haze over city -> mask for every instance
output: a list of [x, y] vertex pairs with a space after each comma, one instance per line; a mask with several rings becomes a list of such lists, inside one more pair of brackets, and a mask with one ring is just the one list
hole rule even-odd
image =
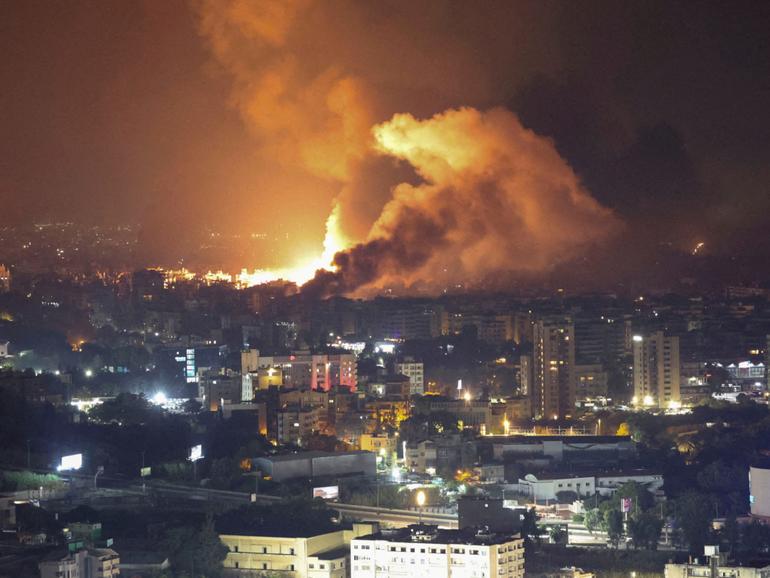
[[598, 0], [420, 0], [0, 0], [0, 578], [770, 578], [770, 10], [770, 1]]
[[[233, 271], [259, 269], [302, 270], [302, 282], [317, 268], [330, 267], [334, 253], [360, 245], [343, 259], [345, 281], [333, 290], [413, 286], [435, 291], [455, 284], [508, 285], [590, 256], [592, 273], [605, 288], [630, 259], [646, 266], [702, 244], [701, 254], [766, 259], [769, 248], [761, 232], [768, 226], [767, 148], [760, 144], [768, 127], [767, 7], [755, 2], [694, 7], [688, 2], [487, 3], [482, 7], [450, 2], [369, 4], [354, 2], [175, 2], [88, 3], [52, 6], [46, 2], [9, 2], [3, 6], [2, 126], [1, 221], [7, 225], [66, 222], [137, 226], [140, 264], [176, 266], [181, 262]], [[204, 262], [202, 243], [224, 234], [232, 250], [219, 252], [216, 263]], [[271, 240], [248, 248], [253, 237]]]

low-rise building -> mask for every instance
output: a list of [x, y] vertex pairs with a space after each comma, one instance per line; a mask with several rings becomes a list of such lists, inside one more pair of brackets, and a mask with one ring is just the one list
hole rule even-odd
[[318, 534], [309, 533], [302, 535], [278, 536], [249, 535], [242, 533], [220, 533], [220, 539], [229, 550], [223, 564], [226, 571], [247, 576], [280, 575], [295, 578], [346, 578], [351, 542], [356, 537], [370, 534], [378, 529], [377, 523], [355, 523], [352, 530], [339, 530]]
[[308, 451], [295, 453], [265, 457], [254, 458], [253, 462], [258, 470], [265, 476], [277, 482], [297, 478], [311, 478], [323, 476], [337, 476], [359, 474], [367, 476], [376, 476], [376, 458], [374, 453], [365, 451], [338, 452], [336, 453], [316, 451]]
[[630, 461], [636, 454], [635, 446], [630, 436], [592, 435], [514, 435], [498, 438], [483, 438], [486, 442], [492, 444], [492, 454], [494, 459], [503, 461], [509, 458], [519, 460], [529, 460], [541, 458], [553, 463], [569, 462], [574, 463], [595, 463], [603, 465], [614, 462]]
[[624, 472], [597, 474], [547, 473], [538, 475], [528, 474], [517, 482], [519, 491], [532, 497], [536, 502], [559, 500], [559, 493], [572, 492], [579, 497], [589, 497], [597, 494], [601, 496], [610, 496], [625, 483], [634, 482], [646, 486], [649, 491], [655, 494], [661, 491], [663, 486], [663, 478], [662, 474], [640, 471], [635, 472]]
[[460, 434], [439, 436], [406, 445], [405, 461], [408, 472], [432, 475], [450, 475], [458, 469], [464, 469], [473, 467], [478, 457], [476, 442], [472, 440], [464, 440]]
[[112, 578], [120, 575], [120, 559], [118, 554], [110, 548], [84, 548], [74, 551], [58, 551], [49, 555], [39, 563], [40, 578]]
[[419, 524], [396, 530], [384, 531], [354, 539], [351, 544], [351, 578], [388, 578], [394, 576], [406, 576], [424, 578], [521, 578], [524, 574], [524, 541], [517, 535], [483, 533], [473, 529], [457, 530], [443, 530], [436, 526]]
[[378, 464], [385, 466], [392, 465], [396, 458], [398, 438], [391, 435], [381, 435], [364, 433], [359, 438], [359, 449], [365, 451], [369, 451], [373, 453], [377, 456]]
[[730, 566], [725, 563], [724, 556], [720, 555], [718, 546], [708, 544], [705, 548], [705, 559], [681, 564], [670, 563], [665, 565], [664, 578], [770, 578], [770, 566], [765, 563], [761, 563], [754, 565]]

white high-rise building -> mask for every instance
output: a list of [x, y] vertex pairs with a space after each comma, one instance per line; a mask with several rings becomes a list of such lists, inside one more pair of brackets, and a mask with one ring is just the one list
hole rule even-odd
[[647, 335], [633, 335], [633, 375], [634, 393], [633, 404], [640, 407], [675, 408], [680, 404], [680, 365], [679, 338], [675, 336], [667, 336], [661, 330]]
[[520, 537], [500, 534], [480, 533], [472, 529], [458, 530], [444, 530], [431, 525], [413, 525], [399, 530], [384, 531], [354, 539], [351, 543], [351, 578], [389, 578], [393, 576], [408, 576], [414, 578], [485, 578], [524, 578], [524, 542]]

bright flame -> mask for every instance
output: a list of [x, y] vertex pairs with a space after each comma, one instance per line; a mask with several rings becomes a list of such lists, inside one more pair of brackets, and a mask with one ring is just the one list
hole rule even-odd
[[293, 267], [270, 269], [256, 269], [250, 272], [246, 269], [242, 269], [240, 274], [236, 275], [236, 284], [240, 287], [249, 287], [279, 280], [289, 281], [301, 285], [312, 279], [317, 271], [321, 269], [331, 271], [337, 270], [332, 261], [336, 253], [347, 248], [350, 244], [339, 231], [339, 208], [335, 206], [326, 223], [326, 233], [323, 245], [324, 249], [320, 256]]

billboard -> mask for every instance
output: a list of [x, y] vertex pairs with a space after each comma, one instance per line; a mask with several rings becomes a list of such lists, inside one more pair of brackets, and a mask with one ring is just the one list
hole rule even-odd
[[629, 497], [623, 497], [625, 498], [621, 498], [621, 512], [623, 513], [627, 513], [631, 511], [632, 507], [632, 499]]
[[203, 458], [202, 447], [201, 444], [191, 447], [188, 460], [194, 462]]
[[339, 498], [339, 486], [327, 486], [325, 487], [319, 487], [313, 488], [313, 498], [320, 498], [324, 500], [335, 500]]
[[57, 467], [57, 471], [67, 471], [78, 470], [82, 467], [83, 461], [82, 454], [73, 454], [73, 455], [62, 456], [60, 465]]
[[140, 476], [143, 477], [147, 477], [151, 475], [151, 467], [142, 467], [140, 470]]

